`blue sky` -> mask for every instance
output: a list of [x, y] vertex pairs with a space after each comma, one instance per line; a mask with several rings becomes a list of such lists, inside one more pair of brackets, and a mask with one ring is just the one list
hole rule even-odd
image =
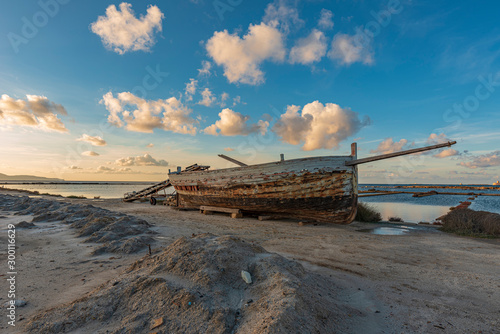
[[282, 152], [287, 158], [348, 154], [351, 141], [357, 141], [362, 157], [451, 140], [459, 141], [453, 148], [414, 157], [391, 160], [360, 166], [360, 183], [491, 183], [500, 178], [500, 72], [499, 68], [500, 36], [497, 15], [500, 6], [496, 2], [480, 5], [472, 1], [291, 1], [199, 0], [173, 2], [113, 1], [28, 0], [21, 2], [2, 2], [0, 13], [0, 129], [1, 147], [0, 174], [30, 174], [74, 180], [163, 180], [168, 169], [197, 162], [219, 168], [229, 166], [216, 155], [221, 152], [251, 164], [276, 160]]

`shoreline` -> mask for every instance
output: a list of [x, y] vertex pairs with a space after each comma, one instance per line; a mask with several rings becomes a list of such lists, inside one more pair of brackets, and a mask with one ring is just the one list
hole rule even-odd
[[[500, 240], [466, 238], [441, 232], [431, 226], [401, 235], [375, 235], [358, 231], [383, 225], [357, 222], [343, 226], [328, 224], [300, 224], [294, 220], [259, 221], [252, 218], [232, 219], [224, 215], [205, 216], [196, 211], [177, 211], [165, 206], [152, 206], [147, 203], [124, 203], [117, 199], [91, 200], [58, 198], [39, 196], [50, 201], [86, 206], [92, 213], [99, 208], [109, 210], [110, 214], [126, 214], [153, 224], [155, 242], [151, 245], [154, 255], [181, 237], [187, 238], [208, 232], [216, 236], [230, 235], [300, 263], [310, 275], [319, 275], [339, 289], [327, 301], [351, 310], [348, 318], [342, 318], [341, 325], [347, 332], [361, 332], [368, 330], [387, 333], [400, 332], [454, 333], [458, 331], [474, 333], [493, 333], [500, 325], [497, 315], [500, 304], [500, 278], [495, 274], [500, 260]], [[20, 280], [25, 286], [27, 306], [19, 309], [19, 314], [25, 318], [18, 323], [23, 327], [34, 316], [48, 307], [70, 302], [113, 278], [125, 275], [121, 270], [147, 254], [147, 249], [135, 254], [112, 255], [108, 253], [100, 255], [90, 255], [93, 244], [85, 243], [70, 230], [56, 221], [35, 223], [47, 228], [17, 231], [24, 263], [37, 263], [37, 267], [23, 271]], [[0, 188], [0, 194], [15, 195], [12, 191], [5, 192]], [[38, 277], [46, 277], [42, 284]], [[64, 289], [55, 289], [64, 283]], [[113, 267], [112, 274], [106, 271]]]
[[384, 188], [390, 187], [393, 188], [397, 188], [410, 189], [414, 188], [419, 189], [449, 189], [472, 190], [500, 190], [500, 186], [488, 185], [375, 185], [373, 186]]

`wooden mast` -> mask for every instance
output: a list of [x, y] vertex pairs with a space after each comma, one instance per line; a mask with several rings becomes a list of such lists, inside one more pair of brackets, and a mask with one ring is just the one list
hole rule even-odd
[[222, 158], [238, 165], [241, 167], [247, 167], [248, 165], [235, 159], [234, 159], [223, 154], [219, 154], [218, 156]]
[[434, 145], [420, 148], [408, 150], [392, 153], [375, 156], [361, 159], [357, 159], [349, 161], [346, 161], [345, 166], [352, 166], [375, 161], [396, 157], [410, 154], [422, 152], [426, 151], [445, 147], [449, 147], [452, 145], [456, 144], [456, 141], [449, 141], [449, 142], [441, 144]]

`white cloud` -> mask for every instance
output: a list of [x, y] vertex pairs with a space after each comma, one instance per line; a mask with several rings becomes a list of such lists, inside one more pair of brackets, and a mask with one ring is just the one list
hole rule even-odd
[[121, 168], [117, 169], [117, 168], [102, 166], [102, 165], [97, 168], [97, 172], [100, 173], [130, 173], [134, 171], [130, 168]]
[[99, 16], [96, 22], [92, 23], [90, 27], [93, 32], [100, 36], [105, 47], [120, 54], [131, 51], [149, 51], [151, 47], [155, 44], [154, 34], [162, 31], [162, 19], [165, 17], [157, 6], [150, 5], [147, 10], [147, 14], [136, 18], [131, 4], [123, 2], [119, 6], [119, 11], [114, 4], [107, 7], [105, 16]]
[[145, 154], [142, 156], [129, 157], [118, 159], [116, 162], [117, 165], [124, 166], [156, 166], [163, 167], [168, 166], [168, 162], [164, 160], [158, 160], [154, 159], [151, 155], [147, 154]]
[[[233, 105], [232, 105], [233, 107], [237, 105], [237, 104], [241, 104], [242, 102], [241, 101], [241, 96], [235, 96], [237, 97], [233, 98]], [[243, 104], [247, 104], [245, 103], [243, 103]]]
[[500, 150], [498, 150], [487, 154], [481, 155], [474, 157], [472, 161], [468, 162], [461, 162], [460, 165], [469, 168], [473, 169], [480, 168], [486, 168], [491, 167], [500, 166]]
[[232, 110], [228, 108], [222, 110], [219, 114], [220, 119], [215, 122], [215, 123], [204, 129], [204, 133], [217, 136], [218, 134], [225, 136], [247, 135], [253, 133], [259, 132], [264, 135], [267, 131], [268, 125], [269, 127], [269, 122], [260, 120], [257, 124], [247, 124], [250, 116], [244, 116], [240, 113]]
[[200, 69], [198, 69], [198, 75], [201, 76], [207, 76], [207, 77], [211, 75], [211, 71], [212, 64], [208, 61], [204, 61], [206, 60], [202, 61], [202, 68]]
[[313, 120], [313, 115], [307, 114], [299, 114], [300, 106], [290, 105], [292, 106], [288, 106], [286, 112], [280, 116], [280, 118], [273, 128], [273, 130], [279, 137], [280, 135], [282, 141], [290, 144], [297, 145], [302, 141], [306, 139], [308, 133], [312, 132], [311, 124]]
[[408, 139], [402, 139], [398, 142], [394, 142], [392, 138], [387, 138], [379, 144], [377, 148], [377, 149], [369, 151], [372, 153], [385, 154], [396, 152], [403, 150], [408, 143]]
[[225, 150], [223, 151], [228, 151], [229, 152], [234, 151], [234, 149], [229, 147], [227, 147], [223, 149]]
[[190, 78], [190, 82], [186, 84], [185, 93], [186, 99], [189, 101], [193, 100], [192, 99], [192, 94], [193, 96], [196, 92], [198, 81], [192, 78]]
[[104, 140], [99, 136], [95, 136], [95, 137], [87, 135], [88, 134], [84, 134], [79, 138], [75, 140], [80, 141], [82, 141], [87, 142], [94, 146], [104, 146], [107, 144], [105, 140]]
[[155, 146], [154, 145], [153, 143], [148, 143], [150, 144], [146, 145], [147, 148], [151, 148]]
[[320, 61], [324, 57], [326, 53], [327, 48], [327, 44], [326, 39], [324, 33], [314, 28], [310, 35], [305, 38], [300, 39], [296, 42], [294, 47], [290, 50], [290, 63], [300, 63], [305, 65]]
[[96, 152], [92, 151], [84, 151], [86, 152], [82, 152], [81, 155], [86, 156], [98, 156], [100, 155]]
[[208, 107], [212, 106], [216, 101], [216, 98], [208, 88], [205, 88], [203, 92], [201, 93], [202, 97], [202, 100], [197, 103], [199, 104]]
[[70, 166], [66, 168], [73, 170], [79, 170], [83, 168], [73, 165]]
[[0, 125], [14, 125], [34, 127], [45, 131], [68, 132], [68, 131], [62, 122], [57, 116], [57, 114], [63, 115], [67, 115], [67, 112], [62, 105], [54, 103], [44, 96], [27, 95], [27, 100], [15, 99], [5, 94], [0, 97]]
[[222, 107], [225, 107], [226, 106], [226, 102], [229, 98], [230, 97], [228, 93], [224, 92], [221, 95], [220, 99], [220, 103], [218, 104]]
[[102, 100], [99, 103], [104, 104], [109, 113], [108, 122], [118, 127], [122, 127], [124, 124], [119, 115], [123, 112], [122, 102], [117, 98], [116, 99], [110, 91], [104, 95]]
[[347, 108], [343, 108], [330, 102], [325, 105], [317, 101], [315, 101], [304, 106], [301, 114], [299, 114], [300, 106], [288, 106], [286, 113], [282, 115], [273, 128], [273, 132], [280, 136], [282, 141], [295, 145], [305, 142], [302, 149], [307, 151], [324, 148], [329, 149], [338, 147], [339, 143], [358, 132], [363, 127], [372, 123], [366, 115], [362, 121], [360, 120], [357, 113]]
[[452, 140], [448, 139], [444, 133], [442, 133], [438, 135], [434, 133], [432, 133], [428, 138], [426, 142], [430, 145], [434, 144], [438, 144], [445, 143], [449, 141], [451, 141]]
[[319, 21], [318, 22], [318, 27], [325, 30], [332, 29], [334, 25], [333, 18], [333, 14], [330, 10], [324, 9], [322, 9], [321, 12], [321, 16]]
[[118, 93], [116, 99], [110, 91], [102, 97], [101, 103], [105, 105], [109, 112], [108, 121], [112, 124], [118, 127], [125, 126], [127, 130], [138, 132], [152, 133], [155, 128], [161, 129], [178, 133], [195, 135], [198, 129], [193, 125], [197, 122], [189, 116], [192, 111], [181, 103], [177, 98], [173, 97], [163, 100], [145, 100], [136, 96], [129, 92]]
[[284, 34], [288, 34], [292, 27], [298, 29], [304, 24], [303, 20], [299, 18], [298, 11], [296, 7], [296, 2], [292, 0], [276, 0], [272, 3], [268, 4], [265, 11], [265, 15], [263, 18], [263, 22], [269, 25], [274, 27], [278, 27]]
[[248, 29], [248, 33], [241, 38], [236, 34], [229, 34], [227, 30], [217, 32], [206, 42], [206, 49], [209, 55], [217, 65], [224, 67], [224, 74], [230, 83], [235, 83], [239, 82], [252, 85], [257, 85], [264, 82], [264, 74], [260, 68], [260, 64], [266, 60], [279, 61], [283, 61], [285, 57], [286, 51], [283, 42], [283, 35], [277, 28], [267, 24], [263, 23], [257, 25], [250, 25]]
[[334, 36], [331, 46], [331, 50], [328, 52], [328, 56], [333, 60], [338, 60], [343, 65], [350, 65], [356, 62], [361, 62], [366, 65], [373, 63], [373, 57], [371, 44], [372, 40], [367, 38], [363, 33], [359, 32], [353, 36], [339, 33]]
[[440, 158], [444, 158], [452, 156], [460, 155], [460, 154], [457, 150], [453, 149], [450, 148], [442, 151], [438, 153], [433, 155], [433, 157]]

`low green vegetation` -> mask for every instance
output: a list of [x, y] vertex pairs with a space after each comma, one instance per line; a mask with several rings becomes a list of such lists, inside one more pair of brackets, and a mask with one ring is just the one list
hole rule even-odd
[[361, 222], [378, 222], [382, 220], [382, 218], [381, 214], [372, 207], [369, 205], [365, 203], [358, 203], [357, 214], [355, 220]]
[[456, 209], [439, 218], [443, 222], [442, 231], [454, 233], [459, 235], [489, 238], [496, 238], [500, 237], [500, 214], [481, 211], [476, 211], [468, 209]]

